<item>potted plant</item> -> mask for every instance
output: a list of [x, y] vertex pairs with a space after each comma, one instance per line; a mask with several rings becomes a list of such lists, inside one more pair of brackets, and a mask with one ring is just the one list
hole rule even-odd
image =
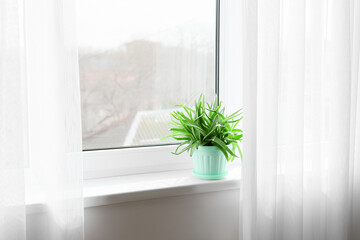
[[[228, 174], [227, 166], [227, 162], [233, 161], [235, 157], [242, 157], [242, 152], [239, 145], [243, 138], [243, 134], [242, 130], [236, 127], [242, 119], [242, 111], [241, 109], [229, 115], [224, 114], [225, 110], [222, 106], [222, 102], [218, 103], [217, 96], [212, 104], [205, 102], [205, 98], [202, 94], [195, 103], [195, 109], [191, 108], [182, 104], [176, 105], [177, 107], [181, 107], [184, 111], [175, 111], [171, 113], [171, 122], [168, 123], [173, 126], [170, 129], [171, 134], [165, 138], [170, 137], [181, 142], [173, 154], [178, 155], [184, 152], [189, 152], [193, 160], [194, 169], [193, 174], [200, 179], [213, 180], [224, 178]], [[235, 153], [238, 152], [239, 156]]]

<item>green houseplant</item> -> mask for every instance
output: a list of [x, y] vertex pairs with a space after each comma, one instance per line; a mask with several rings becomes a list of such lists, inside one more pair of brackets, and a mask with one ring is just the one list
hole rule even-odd
[[193, 158], [194, 168], [193, 174], [198, 178], [212, 180], [224, 178], [227, 174], [227, 162], [233, 161], [235, 157], [242, 157], [242, 152], [239, 144], [242, 140], [243, 136], [242, 130], [236, 127], [242, 119], [242, 111], [241, 109], [229, 115], [225, 115], [225, 109], [222, 105], [222, 101], [218, 103], [217, 96], [211, 104], [205, 101], [205, 98], [202, 94], [195, 103], [195, 109], [181, 104], [175, 106], [180, 107], [184, 110], [171, 112], [170, 135], [164, 138], [170, 137], [181, 142], [173, 154], [178, 155], [184, 152], [189, 152], [191, 157]]

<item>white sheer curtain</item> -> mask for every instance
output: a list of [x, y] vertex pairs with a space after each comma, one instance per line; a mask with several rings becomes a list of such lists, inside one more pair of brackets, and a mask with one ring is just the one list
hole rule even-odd
[[24, 64], [23, 57], [24, 55], [22, 27], [19, 17], [20, 5], [17, 1], [9, 0], [2, 0], [0, 3], [0, 239], [24, 239], [25, 233], [25, 222], [24, 167], [27, 161], [28, 152], [27, 147], [26, 104], [26, 83], [23, 77], [24, 69]]
[[245, 39], [243, 51], [244, 59], [244, 89], [245, 129], [243, 177], [243, 183], [241, 199], [241, 240], [353, 240], [360, 239], [360, 90], [359, 73], [360, 21], [360, 0], [321, 0], [317, 1], [305, 0], [246, 0], [241, 7], [241, 12], [244, 16], [243, 35]]
[[[1, 0], [0, 6], [0, 147], [0, 239], [9, 240], [14, 239], [55, 240], [53, 239], [76, 240], [83, 239], [82, 161], [80, 105], [75, 26], [75, 2], [71, 0], [35, 0], [25, 1]], [[39, 203], [42, 208], [34, 208], [34, 203]]]

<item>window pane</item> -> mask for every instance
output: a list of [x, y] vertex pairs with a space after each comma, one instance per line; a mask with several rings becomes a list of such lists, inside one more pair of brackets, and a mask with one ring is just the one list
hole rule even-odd
[[83, 137], [83, 149], [116, 148], [120, 147], [152, 145], [170, 143], [170, 139], [160, 141], [161, 137], [168, 135], [168, 128], [169, 114], [179, 102], [192, 105], [200, 93], [204, 93], [210, 100], [214, 97], [215, 45], [215, 0], [78, 0], [78, 25], [79, 59], [81, 90]]

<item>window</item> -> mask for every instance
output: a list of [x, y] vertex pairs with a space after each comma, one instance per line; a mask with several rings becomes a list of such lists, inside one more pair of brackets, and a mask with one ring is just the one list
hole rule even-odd
[[215, 58], [216, 54], [216, 0], [78, 0], [78, 26], [79, 58], [82, 110], [83, 142], [83, 150], [89, 150], [110, 149], [127, 147], [157, 145], [174, 143], [171, 139], [160, 141], [161, 137], [168, 135], [168, 128], [169, 114], [177, 103], [192, 104], [200, 93], [204, 93], [210, 101], [214, 96], [216, 68]]

